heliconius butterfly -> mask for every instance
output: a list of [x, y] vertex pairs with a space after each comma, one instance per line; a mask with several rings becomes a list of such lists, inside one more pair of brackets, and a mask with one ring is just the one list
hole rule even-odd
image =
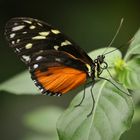
[[[23, 17], [11, 18], [6, 25], [5, 30], [5, 34], [10, 46], [24, 63], [27, 65], [31, 74], [31, 77], [35, 84], [40, 90], [42, 94], [45, 94], [51, 96], [60, 96], [86, 82], [88, 78], [92, 79], [92, 85], [94, 85], [96, 77], [107, 80], [106, 78], [100, 77], [101, 73], [108, 67], [107, 63], [104, 61], [105, 57], [105, 53], [101, 54], [93, 61], [82, 48], [81, 48], [70, 39], [58, 30], [50, 25], [42, 21], [36, 19]], [[91, 93], [93, 101], [93, 105], [94, 107], [94, 98], [91, 89]], [[84, 98], [85, 94], [84, 95], [79, 105], [81, 104]], [[93, 107], [92, 109], [89, 115], [93, 112]], [[108, 47], [111, 46], [112, 41]], [[104, 67], [101, 65], [104, 64]], [[114, 38], [115, 39], [116, 35]]]

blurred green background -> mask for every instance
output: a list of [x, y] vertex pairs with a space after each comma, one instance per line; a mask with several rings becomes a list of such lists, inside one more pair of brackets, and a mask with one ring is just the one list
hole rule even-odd
[[[124, 23], [120, 33], [114, 44], [115, 47], [119, 46], [127, 41], [133, 36], [140, 26], [140, 3], [136, 0], [131, 1], [127, 0], [108, 1], [86, 0], [88, 1], [78, 0], [41, 0], [43, 1], [27, 0], [22, 1], [16, 0], [9, 1], [7, 0], [1, 0], [0, 3], [0, 83], [25, 70], [26, 68], [9, 47], [3, 35], [5, 25], [8, 20], [13, 17], [23, 16], [35, 18], [43, 20], [58, 28], [59, 29], [69, 36], [87, 52], [89, 52], [94, 49], [106, 46], [112, 38], [117, 28], [122, 17], [124, 18]], [[46, 110], [45, 107], [56, 106], [65, 109], [68, 105], [74, 96], [74, 94], [68, 94], [60, 98], [56, 97], [26, 95], [19, 96], [1, 91], [0, 96], [0, 140], [43, 140], [47, 138], [45, 132], [40, 132], [33, 129], [29, 123], [28, 125], [28, 120], [31, 117], [27, 115], [32, 112], [42, 108]], [[123, 135], [122, 140], [139, 140], [140, 136], [140, 122], [135, 122], [132, 126], [131, 130]], [[48, 131], [47, 136], [50, 135]], [[75, 90], [75, 95], [77, 90]], [[27, 118], [25, 122], [25, 118]]]

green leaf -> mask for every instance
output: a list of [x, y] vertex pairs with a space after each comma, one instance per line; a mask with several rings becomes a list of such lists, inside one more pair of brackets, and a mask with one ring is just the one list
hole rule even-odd
[[[96, 83], [93, 89], [95, 101], [95, 104], [93, 114], [89, 117], [87, 119], [87, 115], [90, 111], [92, 106], [92, 101], [90, 93], [90, 87], [86, 89], [86, 97], [84, 101], [80, 107], [73, 107], [79, 103], [82, 97], [82, 92], [76, 96], [72, 102], [69, 107], [62, 115], [59, 119], [57, 123], [58, 134], [59, 136], [59, 140], [118, 140], [123, 132], [130, 128], [133, 114], [133, 105], [132, 98], [129, 96], [123, 93], [119, 90], [117, 89], [109, 83], [105, 81], [101, 81], [97, 83]], [[119, 85], [116, 85], [123, 90], [127, 91]]]
[[127, 62], [122, 69], [118, 72], [118, 76], [117, 76], [119, 80], [120, 81], [129, 89], [133, 90], [137, 90], [140, 89], [139, 80], [140, 82], [140, 73], [139, 75], [140, 69], [140, 57], [134, 57], [134, 58]]
[[23, 121], [25, 125], [33, 130], [43, 133], [52, 133], [56, 132], [56, 122], [58, 118], [62, 112], [62, 109], [57, 107], [42, 107], [34, 111], [30, 112], [23, 117]]
[[118, 66], [116, 65], [117, 76], [118, 80], [122, 82], [128, 89], [135, 90], [139, 90], [140, 88], [139, 84], [140, 78], [139, 72], [140, 70], [140, 28], [134, 36], [127, 52], [124, 58], [124, 60], [119, 61], [121, 62], [123, 62], [118, 65]]
[[37, 139], [37, 138], [41, 140], [45, 139], [54, 140], [58, 139], [56, 128], [56, 122], [58, 118], [62, 112], [62, 109], [57, 107], [42, 107], [37, 110], [30, 112], [23, 117], [23, 122], [25, 126], [32, 130], [35, 130], [30, 134], [31, 133], [27, 134], [27, 135], [24, 139], [24, 140]]
[[57, 140], [59, 139], [55, 136], [57, 135], [52, 136], [46, 135], [48, 136], [44, 135], [39, 134], [41, 135], [37, 134], [32, 135], [34, 134], [30, 134], [28, 135], [23, 137], [21, 140]]
[[125, 61], [128, 61], [131, 56], [134, 55], [140, 55], [140, 29], [139, 29], [134, 36], [132, 41], [126, 54], [124, 58]]
[[0, 90], [9, 91], [7, 92], [13, 93], [18, 95], [23, 94], [32, 94], [39, 93], [39, 92], [35, 86], [32, 80], [31, 80], [29, 72], [25, 71], [26, 72], [23, 72], [11, 78], [5, 82], [0, 85]]
[[133, 100], [135, 105], [137, 106], [140, 102], [140, 90], [136, 90], [132, 92], [133, 94]]
[[133, 119], [133, 123], [135, 123], [140, 122], [140, 106], [139, 106], [137, 107], [136, 107]]

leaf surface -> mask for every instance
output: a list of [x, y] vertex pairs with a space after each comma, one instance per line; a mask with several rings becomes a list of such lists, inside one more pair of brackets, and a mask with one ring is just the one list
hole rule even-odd
[[0, 85], [0, 90], [2, 90], [15, 94], [19, 95], [24, 94], [32, 94], [39, 93], [39, 92], [33, 82], [30, 77], [30, 75], [28, 71], [24, 71], [24, 72], [18, 74], [6, 81]]
[[125, 61], [127, 61], [132, 57], [130, 56], [136, 55], [140, 55], [140, 29], [139, 29], [134, 36], [130, 45], [126, 54], [124, 58]]
[[[73, 107], [79, 103], [82, 97], [82, 92], [77, 95], [72, 102], [68, 108], [62, 115], [59, 119], [57, 125], [59, 140], [118, 140], [123, 132], [130, 128], [133, 114], [133, 107], [132, 98], [129, 96], [123, 93], [117, 89], [109, 83], [105, 81], [101, 81], [101, 82], [96, 83], [93, 89], [95, 101], [95, 104], [93, 114], [89, 117], [87, 118], [88, 113], [91, 111], [92, 103], [91, 95], [90, 94], [90, 88], [89, 86], [86, 90], [86, 97], [84, 101], [80, 107]], [[127, 91], [119, 85], [116, 85], [123, 90]]]

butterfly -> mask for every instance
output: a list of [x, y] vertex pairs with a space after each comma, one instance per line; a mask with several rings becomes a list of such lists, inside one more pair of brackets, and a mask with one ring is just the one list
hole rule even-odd
[[[100, 77], [100, 76], [104, 69], [107, 69], [108, 65], [104, 60], [105, 56], [104, 54], [97, 56], [97, 58], [93, 60], [89, 57], [85, 51], [77, 45], [74, 41], [70, 39], [60, 31], [47, 23], [43, 21], [31, 18], [25, 17], [16, 17], [18, 18], [13, 18], [8, 21], [5, 28], [5, 36], [9, 43], [9, 45], [14, 51], [21, 60], [25, 63], [29, 70], [32, 79], [37, 87], [38, 87], [42, 94], [45, 94], [51, 96], [60, 96], [64, 94], [85, 83], [88, 79], [92, 79], [92, 84], [94, 85], [96, 77]], [[100, 66], [104, 63], [104, 67]]]

